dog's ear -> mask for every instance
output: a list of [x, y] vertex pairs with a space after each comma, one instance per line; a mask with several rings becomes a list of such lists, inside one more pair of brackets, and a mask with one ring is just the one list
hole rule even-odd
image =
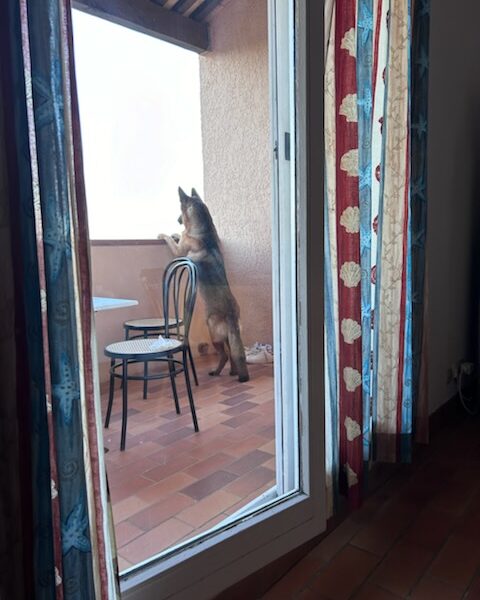
[[196, 188], [192, 188], [191, 192], [191, 196], [196, 198], [200, 199], [200, 197], [196, 190], [194, 189]]
[[178, 190], [179, 195], [181, 204], [182, 203], [185, 203], [189, 198], [187, 194], [185, 193], [181, 187], [179, 187]]

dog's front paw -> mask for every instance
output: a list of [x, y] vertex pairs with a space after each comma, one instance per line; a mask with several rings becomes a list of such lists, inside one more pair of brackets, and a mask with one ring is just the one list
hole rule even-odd
[[216, 371], [210, 371], [209, 374], [211, 376], [219, 376], [219, 373]]
[[161, 233], [159, 235], [158, 233], [157, 239], [160, 240], [164, 240], [169, 237], [168, 235]]

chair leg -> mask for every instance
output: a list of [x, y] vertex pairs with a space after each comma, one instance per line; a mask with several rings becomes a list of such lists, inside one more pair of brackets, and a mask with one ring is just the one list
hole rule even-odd
[[176, 413], [179, 414], [181, 413], [178, 397], [175, 378], [175, 366], [173, 360], [173, 356], [169, 354], [168, 358], [169, 372], [172, 389], [173, 394], [174, 398]]
[[145, 400], [147, 399], [148, 387], [148, 361], [144, 361], [144, 373], [143, 392], [143, 399]]
[[188, 346], [188, 354], [192, 370], [193, 376], [195, 383], [196, 387], [197, 386], [199, 385], [197, 376], [196, 369], [194, 364], [193, 357], [190, 346]]
[[114, 374], [114, 369], [115, 361], [112, 357], [110, 365], [110, 370], [109, 393], [109, 397], [107, 411], [105, 419], [105, 428], [108, 428], [111, 416], [112, 407], [113, 403], [114, 391], [114, 385], [115, 381]]
[[188, 367], [187, 354], [187, 349], [183, 348], [183, 367], [185, 378], [188, 396], [194, 427], [194, 429], [197, 433], [199, 430], [198, 423], [195, 409], [190, 380]]
[[128, 398], [127, 394], [128, 390], [128, 381], [127, 377], [128, 361], [123, 359], [122, 370], [122, 418], [121, 439], [121, 443], [120, 450], [123, 451], [125, 450], [125, 445], [127, 425], [128, 411]]
[[[145, 400], [147, 399], [148, 389], [148, 363], [146, 360], [144, 363], [144, 373], [143, 394], [143, 399]], [[143, 333], [143, 337], [146, 338], [148, 337], [148, 330], [144, 330]]]

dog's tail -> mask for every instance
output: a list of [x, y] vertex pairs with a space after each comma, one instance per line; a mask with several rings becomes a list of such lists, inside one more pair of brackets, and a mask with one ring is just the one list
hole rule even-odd
[[238, 382], [245, 382], [249, 380], [249, 376], [243, 343], [241, 337], [238, 321], [231, 323], [230, 321], [228, 329], [228, 342], [230, 350], [230, 356], [238, 372]]

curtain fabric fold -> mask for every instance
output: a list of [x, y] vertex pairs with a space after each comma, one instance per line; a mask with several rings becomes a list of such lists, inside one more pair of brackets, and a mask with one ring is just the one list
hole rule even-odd
[[358, 503], [361, 494], [363, 463], [362, 438], [362, 357], [361, 320], [361, 297], [359, 174], [358, 106], [356, 65], [357, 47], [356, 0], [345, 0], [336, 3], [335, 20], [335, 55], [336, 161], [336, 230], [330, 232], [337, 237], [337, 255], [338, 315], [340, 334], [338, 341], [339, 363], [339, 416], [340, 438], [339, 461], [343, 468], [340, 472], [340, 487], [347, 490], [353, 502]]
[[88, 237], [77, 104], [73, 66], [70, 4], [68, 0], [7, 0], [2, 5], [3, 31], [8, 41], [9, 60], [2, 65], [2, 83], [8, 86], [9, 107], [5, 119], [8, 128], [9, 204], [19, 224], [22, 306], [28, 333], [26, 352], [28, 363], [23, 374], [28, 386], [31, 435], [32, 546], [30, 559], [33, 566], [34, 598], [114, 599], [119, 597], [115, 552], [109, 534], [110, 516], [103, 459], [102, 434], [98, 427], [99, 391], [94, 382], [94, 365], [91, 352], [92, 324]]
[[325, 342], [327, 353], [327, 467], [330, 471], [327, 477], [329, 504], [333, 511], [338, 490], [347, 494], [351, 506], [358, 506], [361, 500], [365, 466], [372, 460], [391, 462], [410, 459], [416, 412], [413, 407], [418, 400], [422, 343], [426, 214], [426, 150], [428, 67], [428, 1], [396, 0], [333, 0], [326, 4], [325, 99], [325, 207]]

